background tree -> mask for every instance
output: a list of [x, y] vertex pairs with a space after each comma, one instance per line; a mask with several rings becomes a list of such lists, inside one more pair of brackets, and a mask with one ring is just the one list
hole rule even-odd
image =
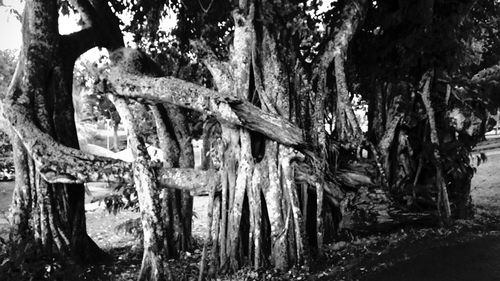
[[[471, 213], [470, 186], [473, 170], [467, 158], [472, 146], [484, 135], [487, 116], [483, 102], [477, 102], [477, 92], [469, 89], [464, 91], [462, 87], [470, 84], [471, 75], [463, 72], [481, 65], [479, 41], [472, 36], [470, 23], [475, 20], [474, 12], [468, 17], [475, 1], [433, 1], [411, 2], [384, 1], [370, 7], [365, 26], [356, 39], [352, 49], [352, 84], [358, 86], [360, 92], [369, 103], [369, 139], [378, 146], [390, 190], [400, 201], [417, 210], [429, 209], [437, 201], [443, 216], [468, 217]], [[454, 112], [463, 112], [469, 121], [465, 127], [457, 128], [450, 123], [448, 118], [454, 118]], [[484, 3], [473, 7], [479, 10]]]

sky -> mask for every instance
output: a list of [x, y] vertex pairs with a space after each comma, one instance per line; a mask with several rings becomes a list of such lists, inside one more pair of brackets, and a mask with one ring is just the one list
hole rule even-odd
[[22, 40], [21, 35], [21, 24], [19, 21], [11, 11], [11, 9], [15, 9], [21, 13], [23, 5], [19, 0], [15, 1], [11, 0], [4, 0], [5, 7], [0, 7], [0, 50], [11, 49], [19, 49]]

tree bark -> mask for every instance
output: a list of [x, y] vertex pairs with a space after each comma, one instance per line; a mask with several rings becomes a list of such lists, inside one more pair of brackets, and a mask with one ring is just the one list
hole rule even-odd
[[22, 143], [17, 136], [13, 135], [12, 138], [12, 144], [14, 156], [15, 177], [16, 179], [10, 211], [11, 234], [14, 240], [21, 240], [26, 239], [31, 235], [29, 219], [32, 214], [32, 198], [35, 197], [31, 195], [31, 185], [29, 170], [29, 157], [26, 152]]
[[[302, 137], [302, 130], [290, 122], [277, 115], [262, 110], [251, 104], [240, 97], [236, 97], [221, 91], [217, 92], [173, 77], [163, 77], [159, 78], [151, 77], [147, 77], [130, 74], [116, 66], [108, 78], [113, 85], [117, 95], [136, 99], [153, 103], [168, 103], [216, 116], [221, 121], [240, 126], [259, 132], [285, 145], [291, 146], [299, 149], [303, 149], [309, 147]], [[115, 62], [120, 66], [123, 65], [135, 64], [133, 61], [126, 61], [135, 58], [122, 55], [122, 61]], [[119, 52], [126, 52], [122, 50]]]
[[141, 213], [141, 219], [144, 236], [143, 240], [144, 248], [143, 257], [139, 277], [139, 281], [148, 280], [172, 280], [167, 263], [168, 258], [167, 254], [168, 250], [163, 240], [168, 230], [162, 218], [161, 202], [159, 196], [160, 191], [157, 187], [155, 172], [150, 165], [150, 157], [148, 153], [144, 142], [141, 136], [137, 135], [137, 129], [134, 117], [128, 107], [127, 102], [123, 99], [117, 98], [114, 103], [129, 133], [130, 147], [134, 156], [134, 183], [137, 191]]
[[334, 36], [333, 43], [334, 69], [336, 82], [337, 94], [337, 123], [336, 128], [339, 140], [343, 141], [347, 141], [351, 143], [359, 143], [362, 139], [362, 132], [352, 106], [345, 72], [346, 57], [349, 44], [357, 29], [363, 23], [366, 12], [366, 6], [369, 1], [361, 0], [355, 0], [348, 3], [344, 9], [343, 14], [344, 20]]
[[[21, 239], [36, 239], [47, 252], [70, 257], [79, 262], [96, 261], [103, 254], [88, 236], [86, 230], [83, 201], [84, 197], [84, 185], [55, 185], [47, 183], [41, 175], [50, 177], [52, 173], [43, 167], [40, 161], [46, 153], [50, 153], [50, 149], [39, 144], [35, 135], [40, 134], [48, 143], [55, 144], [54, 139], [67, 146], [78, 148], [71, 98], [72, 70], [74, 61], [68, 61], [64, 49], [64, 41], [57, 31], [57, 6], [55, 1], [34, 1], [26, 4], [23, 20], [23, 47], [12, 85], [6, 97], [5, 114], [13, 127], [15, 134], [15, 161], [17, 178], [13, 209], [14, 220], [13, 235], [20, 234]], [[28, 218], [34, 232], [27, 233], [25, 229]], [[34, 166], [31, 159], [35, 161]]]
[[426, 72], [422, 79], [423, 87], [421, 95], [427, 113], [430, 130], [430, 139], [433, 146], [434, 146], [433, 151], [434, 163], [436, 167], [436, 184], [439, 192], [438, 199], [438, 211], [445, 210], [441, 215], [446, 223], [451, 217], [451, 211], [447, 188], [442, 169], [442, 162], [440, 152], [439, 150], [440, 142], [436, 125], [434, 110], [431, 101], [431, 84], [433, 77], [433, 71]]

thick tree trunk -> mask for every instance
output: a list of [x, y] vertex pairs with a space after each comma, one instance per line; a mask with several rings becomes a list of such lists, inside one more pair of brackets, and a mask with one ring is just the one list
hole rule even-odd
[[155, 173], [150, 164], [150, 158], [143, 140], [141, 136], [137, 135], [137, 125], [125, 99], [118, 98], [113, 102], [118, 111], [129, 134], [130, 145], [134, 156], [134, 183], [137, 191], [141, 213], [141, 218], [144, 236], [143, 240], [144, 248], [142, 263], [139, 275], [139, 281], [171, 280], [170, 272], [167, 264], [169, 241], [165, 241], [166, 235], [169, 231], [162, 216], [162, 203], [160, 199], [160, 192], [157, 186], [157, 180]]
[[334, 37], [333, 44], [334, 48], [333, 52], [334, 58], [334, 69], [336, 82], [337, 96], [337, 119], [336, 128], [339, 141], [345, 141], [356, 144], [359, 144], [363, 137], [361, 129], [351, 103], [351, 99], [347, 83], [345, 68], [348, 46], [358, 27], [364, 20], [366, 12], [366, 7], [367, 1], [363, 0], [356, 0], [348, 3], [344, 9], [343, 14], [344, 20], [338, 30]]
[[[31, 108], [33, 113], [28, 115], [43, 132], [51, 135], [65, 145], [78, 149], [71, 97], [71, 91], [73, 60], [67, 64], [63, 61], [65, 57], [57, 29], [57, 6], [55, 1], [33, 1], [26, 4], [23, 20], [23, 49], [12, 85], [7, 98], [7, 114], [12, 117], [12, 105], [22, 100], [23, 109], [16, 114], [27, 113], [26, 109]], [[69, 186], [58, 184], [54, 185], [46, 183], [35, 170], [20, 139], [15, 137], [15, 160], [17, 179], [13, 210], [14, 220], [13, 234], [21, 234], [22, 238], [30, 239], [25, 233], [26, 219], [31, 218], [33, 233], [29, 233], [48, 251], [63, 255], [69, 255], [76, 260], [82, 262], [95, 261], [98, 254], [102, 253], [86, 234], [84, 207], [84, 192], [83, 185]], [[14, 131], [19, 135], [23, 136], [22, 130], [29, 130], [29, 121], [21, 118], [14, 123]]]
[[[221, 172], [221, 195], [213, 197], [213, 207], [208, 211], [213, 215], [212, 228], [212, 267], [217, 267], [209, 271], [236, 269], [246, 263], [258, 267], [270, 264], [276, 268], [283, 270], [295, 264], [306, 264], [309, 260], [310, 248], [321, 245], [321, 221], [317, 224], [317, 215], [321, 216], [322, 192], [325, 187], [320, 184], [319, 199], [315, 196], [307, 196], [311, 191], [307, 188], [303, 190], [296, 185], [295, 164], [304, 160], [302, 155], [292, 149], [273, 141], [278, 140], [282, 143], [295, 146], [284, 138], [278, 138], [264, 130], [256, 130], [264, 135], [222, 124], [223, 154]], [[221, 96], [232, 96], [240, 100], [241, 107], [232, 106], [233, 112], [244, 112], [247, 116], [262, 111], [276, 120], [295, 120], [299, 118], [292, 108], [296, 102], [289, 84], [291, 74], [282, 58], [278, 41], [271, 32], [256, 19], [272, 9], [259, 1], [259, 6], [242, 1], [240, 9], [233, 14], [236, 22], [233, 47], [230, 62], [226, 65], [214, 64], [207, 60], [206, 62]], [[307, 220], [311, 220], [314, 231], [306, 231]], [[313, 202], [320, 209], [308, 208], [305, 202]], [[256, 102], [261, 110], [248, 103], [246, 99]], [[233, 81], [224, 74], [227, 70], [232, 73]], [[283, 126], [279, 133], [288, 133], [285, 128], [294, 126]], [[307, 209], [312, 210], [306, 221], [305, 213]], [[298, 129], [298, 134], [302, 135], [302, 129]], [[316, 189], [314, 181], [312, 190]]]

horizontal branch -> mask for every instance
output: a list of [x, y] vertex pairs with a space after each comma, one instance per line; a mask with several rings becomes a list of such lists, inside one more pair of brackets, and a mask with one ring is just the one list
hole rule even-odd
[[131, 169], [130, 163], [115, 159], [92, 155], [79, 150], [64, 146], [57, 142], [48, 134], [40, 130], [28, 116], [30, 116], [25, 107], [19, 104], [7, 102], [5, 105], [5, 115], [15, 131], [22, 141], [29, 154], [34, 161], [37, 169], [42, 177], [50, 183], [73, 183], [96, 182], [127, 182], [132, 180]]
[[235, 97], [225, 95], [219, 92], [179, 79], [171, 77], [156, 77], [133, 75], [122, 70], [118, 67], [113, 67], [108, 78], [116, 92], [113, 94], [136, 99], [140, 102], [161, 103], [168, 103], [211, 115], [216, 117], [220, 121], [243, 127], [260, 133], [282, 144], [293, 147], [300, 150], [307, 147], [300, 128], [282, 117], [265, 111], [244, 100], [239, 99]]
[[272, 139], [286, 145], [301, 149], [307, 146], [303, 138], [303, 131], [292, 123], [285, 120], [281, 117], [277, 115], [260, 109], [248, 102], [244, 102], [240, 100], [233, 100], [227, 99], [227, 100], [235, 114], [237, 115], [241, 123], [241, 125], [250, 130], [256, 131], [263, 134]]
[[[25, 92], [18, 88], [19, 73], [13, 87], [9, 91], [4, 104], [4, 114], [15, 132], [20, 138], [28, 153], [34, 161], [36, 169], [45, 180], [50, 183], [70, 183], [103, 182], [126, 183], [133, 182], [133, 171], [131, 163], [116, 159], [98, 156], [62, 145], [55, 140], [49, 135], [38, 128], [31, 118], [29, 103], [24, 102], [28, 100]], [[218, 175], [213, 171], [202, 171], [191, 169], [179, 169], [159, 168], [157, 179], [161, 186], [185, 190], [191, 190], [195, 193], [203, 189], [209, 189], [211, 184], [218, 184]]]
[[159, 172], [158, 181], [162, 187], [172, 188], [190, 191], [193, 195], [208, 194], [212, 186], [216, 186], [216, 190], [220, 188], [220, 176], [218, 172], [214, 170], [202, 170], [183, 168], [172, 168], [168, 169], [163, 169]]

